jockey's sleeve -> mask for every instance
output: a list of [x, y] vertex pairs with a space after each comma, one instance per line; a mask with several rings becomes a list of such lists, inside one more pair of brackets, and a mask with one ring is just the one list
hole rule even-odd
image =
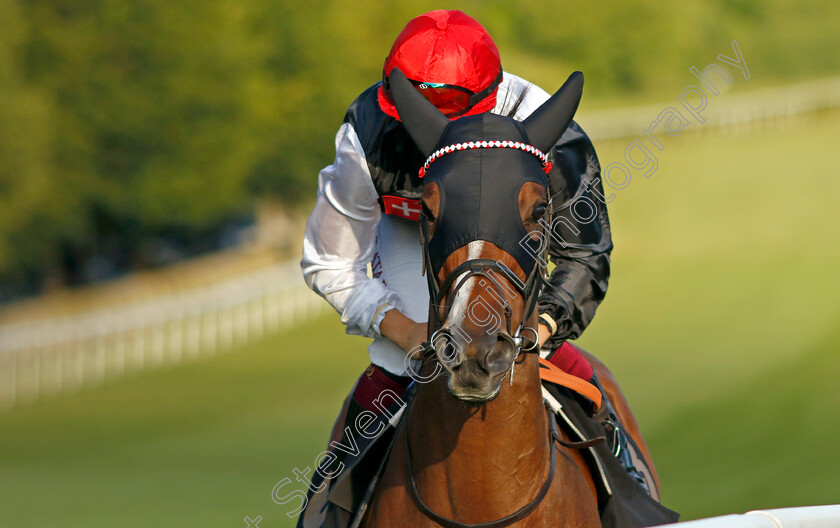
[[386, 311], [400, 306], [398, 296], [379, 281], [367, 277], [367, 266], [374, 252], [376, 231], [381, 215], [377, 193], [372, 183], [364, 153], [355, 130], [348, 122], [340, 127], [336, 137], [336, 156], [334, 162], [320, 172], [317, 201], [307, 222], [304, 238], [301, 266], [306, 284], [326, 300], [339, 312], [348, 334], [374, 337], [379, 334], [378, 324]]
[[576, 122], [572, 123], [552, 150], [554, 167], [549, 176], [549, 190], [552, 196], [553, 214], [549, 247], [549, 252], [554, 268], [539, 299], [538, 308], [540, 314], [547, 314], [557, 324], [557, 329], [546, 346], [559, 345], [561, 340], [578, 338], [591, 321], [607, 290], [610, 268], [610, 253], [613, 247], [605, 197], [601, 180], [600, 167], [592, 142]]

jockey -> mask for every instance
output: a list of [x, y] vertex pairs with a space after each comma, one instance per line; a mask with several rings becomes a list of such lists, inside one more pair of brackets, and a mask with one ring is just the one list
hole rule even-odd
[[[461, 11], [441, 10], [423, 14], [410, 21], [396, 40], [384, 63], [383, 79], [364, 91], [350, 106], [336, 137], [336, 160], [320, 172], [317, 200], [306, 227], [301, 265], [306, 283], [340, 313], [347, 333], [373, 338], [368, 348], [371, 364], [357, 383], [343, 410], [348, 422], [362, 410], [377, 411], [371, 400], [385, 388], [401, 393], [409, 383], [407, 353], [413, 362], [421, 343], [426, 340], [429, 296], [422, 268], [420, 221], [422, 184], [417, 172], [425, 159], [401, 124], [389, 90], [389, 73], [398, 67], [424, 96], [451, 120], [488, 111], [522, 120], [550, 97], [544, 90], [502, 69], [498, 49], [484, 27]], [[595, 376], [589, 362], [565, 340], [578, 338], [592, 319], [606, 292], [610, 269], [611, 235], [601, 181], [599, 163], [592, 143], [577, 123], [573, 121], [551, 152], [553, 167], [548, 179], [555, 217], [562, 214], [567, 224], [558, 230], [565, 244], [552, 240], [548, 251], [555, 266], [538, 301], [539, 335], [542, 355], [567, 372], [589, 381]], [[582, 196], [598, 209], [585, 219], [569, 211], [569, 205]], [[340, 417], [335, 430], [340, 434], [345, 420]], [[367, 267], [370, 263], [372, 277], [368, 277]], [[633, 463], [625, 462], [629, 472]]]

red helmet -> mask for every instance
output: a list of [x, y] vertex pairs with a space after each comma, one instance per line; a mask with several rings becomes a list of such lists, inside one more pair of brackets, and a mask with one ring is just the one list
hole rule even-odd
[[388, 78], [393, 68], [399, 68], [421, 93], [451, 119], [465, 115], [471, 115], [491, 110], [495, 106], [497, 89], [502, 79], [499, 51], [489, 34], [478, 22], [461, 11], [453, 10], [439, 10], [426, 13], [411, 20], [397, 38], [385, 62], [383, 70], [383, 82], [378, 91], [378, 101], [382, 110], [390, 116], [400, 119], [390, 96]]

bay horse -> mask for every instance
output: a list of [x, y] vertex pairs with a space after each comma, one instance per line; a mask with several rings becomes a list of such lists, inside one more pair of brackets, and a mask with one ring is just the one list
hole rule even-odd
[[[464, 528], [539, 527], [601, 527], [593, 477], [579, 451], [558, 445], [552, 437], [554, 416], [547, 413], [541, 389], [539, 358], [535, 351], [537, 316], [534, 309], [543, 273], [535, 257], [546, 250], [545, 222], [538, 222], [550, 209], [546, 175], [550, 167], [544, 154], [556, 143], [574, 116], [582, 93], [583, 75], [576, 71], [556, 94], [524, 121], [486, 113], [450, 121], [412, 87], [400, 71], [391, 73], [392, 91], [402, 122], [427, 160], [422, 198], [425, 269], [430, 289], [430, 341], [421, 373], [431, 379], [436, 369], [443, 374], [418, 385], [416, 396], [404, 415], [390, 455], [362, 525], [370, 528], [399, 526]], [[659, 489], [654, 467], [631, 412], [611, 373], [597, 359], [587, 354], [624, 428], [642, 450]]]

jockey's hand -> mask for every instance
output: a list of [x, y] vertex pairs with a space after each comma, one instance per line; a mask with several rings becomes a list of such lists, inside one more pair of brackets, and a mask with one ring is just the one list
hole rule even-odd
[[396, 309], [392, 309], [387, 312], [380, 324], [380, 330], [383, 335], [402, 348], [406, 353], [411, 355], [412, 359], [422, 359], [420, 344], [427, 340], [427, 323], [418, 323], [410, 319]]

